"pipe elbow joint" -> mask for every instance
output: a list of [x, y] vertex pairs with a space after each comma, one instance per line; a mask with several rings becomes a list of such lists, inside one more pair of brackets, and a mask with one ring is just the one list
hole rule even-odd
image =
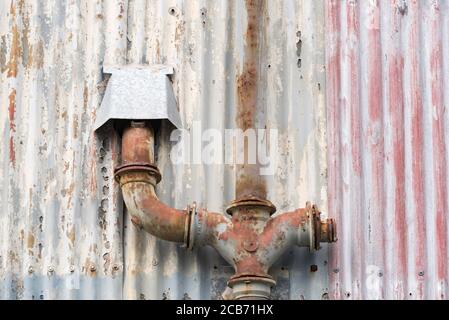
[[142, 228], [147, 232], [161, 239], [174, 242], [181, 242], [186, 243], [186, 239], [188, 223], [188, 210], [178, 210], [170, 207], [161, 202], [157, 197], [155, 191], [155, 186], [160, 180], [160, 175], [156, 167], [151, 165], [142, 165], [134, 164], [119, 167], [116, 171], [116, 178], [120, 185], [122, 191], [124, 202], [134, 224]]
[[158, 198], [155, 191], [156, 185], [161, 181], [161, 175], [158, 169], [154, 164], [154, 133], [153, 129], [149, 123], [144, 121], [131, 121], [128, 127], [124, 129], [122, 137], [121, 155], [122, 157], [122, 165], [115, 170], [115, 178], [119, 183], [122, 191], [124, 202], [134, 224], [142, 228], [149, 233], [164, 240], [175, 242], [187, 243], [189, 215], [189, 210], [178, 210], [170, 207], [161, 202]]

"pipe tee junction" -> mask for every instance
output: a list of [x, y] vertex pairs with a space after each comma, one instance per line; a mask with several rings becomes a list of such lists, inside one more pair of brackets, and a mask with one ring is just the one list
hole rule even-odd
[[227, 298], [236, 299], [269, 299], [271, 288], [277, 283], [268, 273], [270, 268], [279, 257], [293, 246], [307, 247], [312, 251], [320, 249], [320, 242], [336, 242], [336, 227], [333, 219], [322, 220], [316, 206], [307, 203], [306, 207], [275, 215], [276, 208], [270, 201], [252, 196], [232, 202], [225, 213], [217, 213], [196, 207], [195, 203], [182, 210], [172, 208], [162, 203], [157, 197], [155, 187], [162, 177], [154, 161], [154, 131], [148, 122], [133, 122], [124, 130], [122, 138], [122, 164], [114, 172], [122, 190], [124, 201], [133, 223], [158, 238], [169, 241], [182, 243], [189, 249], [210, 245], [234, 268], [235, 272], [228, 283], [231, 293]]

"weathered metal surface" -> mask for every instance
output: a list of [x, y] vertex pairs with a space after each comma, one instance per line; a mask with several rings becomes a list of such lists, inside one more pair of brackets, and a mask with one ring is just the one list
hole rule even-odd
[[447, 110], [449, 99], [449, 1], [384, 0], [366, 1], [326, 1], [326, 47], [329, 178], [329, 212], [338, 222], [339, 242], [331, 250], [330, 267], [330, 298], [339, 299], [448, 299], [448, 157], [449, 120]]
[[[165, 64], [174, 66], [173, 85], [183, 126], [190, 129], [195, 121], [201, 121], [202, 128], [236, 128], [238, 97], [237, 80], [243, 69], [247, 19], [245, 1], [106, 0], [88, 1], [20, 1], [0, 0], [0, 128], [3, 137], [0, 148], [0, 297], [4, 299], [104, 298], [147, 299], [218, 298], [234, 270], [210, 248], [194, 250], [193, 254], [173, 244], [158, 240], [134, 227], [128, 216], [122, 217], [122, 200], [112, 173], [120, 153], [118, 138], [107, 128], [97, 136], [93, 133], [96, 115], [108, 78], [102, 74], [103, 65], [144, 64]], [[327, 207], [326, 180], [324, 81], [324, 10], [322, 1], [266, 1], [267, 10], [261, 37], [264, 43], [260, 74], [266, 78], [261, 87], [268, 128], [278, 128], [280, 137], [280, 156], [276, 175], [267, 177], [267, 196], [281, 213], [302, 206], [309, 200], [323, 209]], [[214, 211], [223, 212], [235, 196], [235, 167], [220, 165], [173, 165], [169, 160], [170, 143], [158, 136], [156, 153], [163, 179], [156, 190], [162, 202], [181, 209], [193, 201]], [[327, 299], [327, 247], [312, 255], [305, 249], [292, 249], [270, 270], [278, 284], [273, 293], [277, 299]], [[167, 138], [168, 130], [163, 124], [158, 134]], [[319, 266], [316, 272], [310, 272], [310, 265]]]

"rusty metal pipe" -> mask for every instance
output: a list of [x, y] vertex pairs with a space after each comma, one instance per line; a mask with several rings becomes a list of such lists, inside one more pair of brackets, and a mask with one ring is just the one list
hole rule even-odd
[[185, 210], [179, 210], [169, 207], [158, 200], [155, 191], [156, 184], [161, 180], [161, 176], [154, 162], [154, 134], [150, 124], [142, 122], [132, 122], [130, 126], [124, 130], [122, 140], [122, 165], [116, 169], [116, 177], [120, 184], [126, 206], [134, 223], [156, 237], [169, 241], [182, 242], [190, 249], [207, 245], [214, 247], [221, 256], [235, 269], [235, 273], [228, 283], [232, 299], [268, 299], [275, 282], [268, 272], [270, 268], [279, 257], [291, 247], [296, 245], [315, 250], [319, 249], [321, 242], [336, 242], [335, 224], [331, 218], [322, 222], [318, 208], [307, 203], [305, 208], [271, 216], [277, 209], [268, 200], [253, 196], [235, 200], [226, 210], [229, 215], [211, 212], [204, 209], [197, 209], [195, 204]]
[[[243, 132], [249, 129], [266, 128], [266, 119], [264, 105], [260, 103], [260, 96], [263, 91], [260, 79], [263, 75], [260, 56], [263, 49], [261, 38], [263, 23], [263, 15], [266, 10], [267, 4], [267, 0], [246, 0], [247, 24], [245, 39], [243, 68], [241, 73], [236, 80], [237, 84], [237, 105], [236, 124]], [[267, 195], [266, 179], [258, 173], [262, 165], [257, 158], [254, 164], [249, 161], [249, 141], [244, 141], [244, 163], [236, 166], [236, 199], [245, 199], [252, 198], [265, 199]]]
[[122, 138], [122, 165], [116, 169], [116, 177], [120, 184], [125, 204], [133, 222], [135, 224], [141, 227], [150, 234], [162, 239], [175, 242], [185, 242], [186, 230], [188, 222], [188, 215], [186, 211], [174, 209], [161, 202], [157, 197], [155, 191], [156, 184], [160, 181], [161, 177], [157, 168], [154, 164], [154, 134], [150, 125], [142, 122], [132, 122], [131, 125], [124, 130]]
[[332, 218], [321, 222], [319, 210], [307, 202], [306, 207], [270, 217], [275, 209], [269, 201], [252, 199], [250, 200], [233, 202], [227, 211], [232, 217], [217, 213], [209, 212], [203, 209], [195, 210], [190, 226], [190, 247], [209, 245], [215, 248], [220, 255], [234, 267], [235, 274], [228, 283], [233, 294], [226, 294], [233, 299], [269, 299], [271, 286], [275, 286], [275, 282], [268, 272], [270, 268], [280, 256], [293, 246], [307, 247], [311, 250], [319, 250], [321, 242], [332, 242], [336, 241]]

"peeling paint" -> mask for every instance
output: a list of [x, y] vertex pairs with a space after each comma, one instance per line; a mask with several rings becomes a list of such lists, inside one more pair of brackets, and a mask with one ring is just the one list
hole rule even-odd
[[7, 67], [6, 68], [7, 50], [6, 37], [4, 34], [0, 39], [0, 73], [2, 73], [6, 71]]
[[14, 137], [14, 133], [16, 130], [15, 122], [16, 104], [16, 89], [13, 89], [9, 96], [9, 109], [8, 107], [9, 115], [10, 139], [9, 144], [9, 159], [13, 166], [15, 166], [15, 154]]
[[35, 243], [35, 239], [34, 235], [30, 232], [29, 231], [27, 238], [27, 247], [28, 249], [32, 249], [33, 248]]
[[18, 64], [22, 54], [22, 48], [20, 42], [20, 36], [17, 25], [14, 25], [11, 30], [12, 36], [12, 40], [10, 52], [9, 57], [9, 61], [8, 61], [6, 66], [7, 72], [7, 76], [10, 77], [15, 77], [17, 76], [18, 68]]
[[33, 67], [36, 69], [40, 69], [43, 67], [44, 59], [44, 46], [42, 41], [39, 41], [36, 45], [32, 46], [31, 47], [30, 52], [33, 52], [30, 56], [29, 61], [28, 68]]

